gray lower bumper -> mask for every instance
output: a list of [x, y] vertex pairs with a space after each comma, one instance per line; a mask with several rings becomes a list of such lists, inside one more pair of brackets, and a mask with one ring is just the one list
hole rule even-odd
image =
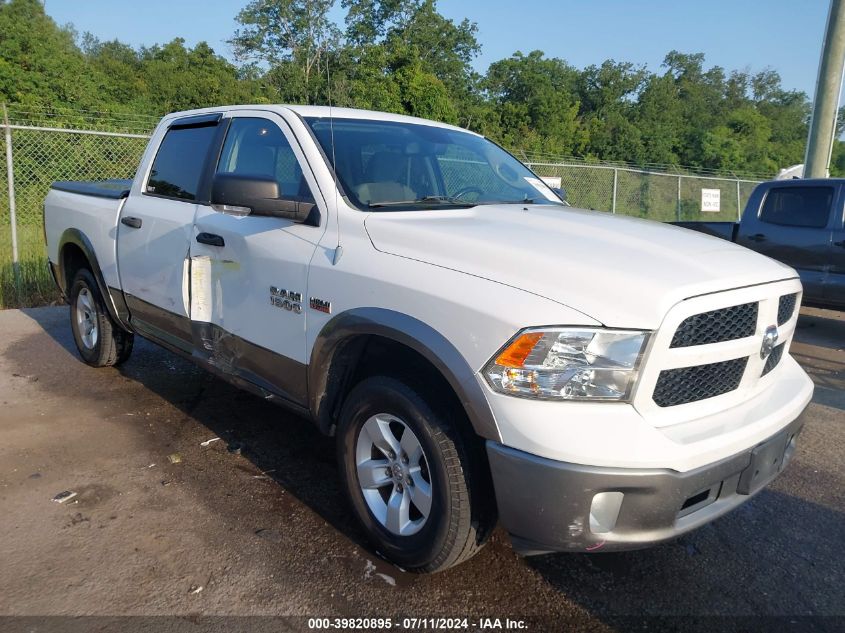
[[[527, 555], [556, 551], [609, 551], [641, 548], [670, 539], [719, 517], [747, 500], [781, 472], [794, 453], [795, 441], [803, 425], [803, 417], [799, 416], [786, 428], [768, 440], [747, 451], [689, 472], [657, 469], [642, 470], [583, 466], [541, 458], [488, 440], [487, 449], [501, 522], [511, 535], [515, 549]], [[610, 504], [593, 503], [595, 496], [601, 493], [617, 493], [601, 497]]]

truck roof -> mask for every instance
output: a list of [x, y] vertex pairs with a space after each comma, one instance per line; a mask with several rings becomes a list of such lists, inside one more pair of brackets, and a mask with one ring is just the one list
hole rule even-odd
[[778, 180], [777, 179], [765, 181], [759, 184], [768, 186], [777, 185], [775, 186], [791, 185], [795, 186], [806, 185], [838, 185], [845, 184], [845, 178], [792, 178], [788, 179]]
[[175, 112], [165, 115], [162, 120], [168, 120], [196, 115], [243, 110], [260, 110], [281, 113], [285, 110], [291, 111], [303, 117], [320, 117], [349, 118], [422, 124], [466, 132], [475, 133], [460, 127], [432, 120], [398, 114], [352, 108], [309, 105], [266, 104], [246, 104], [240, 105], [220, 106], [198, 109]]

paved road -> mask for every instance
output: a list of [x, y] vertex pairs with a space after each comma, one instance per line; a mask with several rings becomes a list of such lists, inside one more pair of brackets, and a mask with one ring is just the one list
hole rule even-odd
[[[631, 619], [643, 616], [791, 616], [771, 623], [770, 629], [842, 631], [845, 608], [845, 314], [804, 310], [794, 351], [818, 385], [795, 461], [775, 484], [735, 512], [675, 542], [640, 552], [517, 558], [499, 530], [486, 550], [467, 564], [433, 577], [407, 575], [368, 551], [339, 491], [332, 441], [320, 436], [309, 423], [229, 386], [167, 352], [140, 340], [130, 362], [120, 369], [95, 370], [79, 362], [73, 349], [65, 307], [0, 313], [0, 615], [389, 615], [529, 618], [533, 630], [605, 630], [651, 625]], [[64, 505], [50, 499], [63, 490], [76, 491], [77, 497]], [[698, 620], [713, 628], [740, 624], [734, 619]], [[663, 621], [685, 629], [684, 619]]]

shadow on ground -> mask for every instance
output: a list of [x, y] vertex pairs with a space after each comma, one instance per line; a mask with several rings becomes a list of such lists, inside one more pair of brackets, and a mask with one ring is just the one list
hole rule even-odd
[[[217, 450], [226, 450], [240, 454], [255, 466], [256, 472], [272, 479], [314, 510], [325, 520], [359, 545], [366, 543], [340, 491], [333, 438], [323, 436], [310, 421], [229, 384], [190, 362], [137, 336], [131, 359], [116, 369], [126, 378], [142, 385], [208, 429], [210, 438], [219, 437], [219, 444], [210, 447]], [[58, 328], [40, 320], [42, 311], [36, 310], [23, 310], [41, 325], [69, 354], [79, 359], [68, 325], [63, 323]]]

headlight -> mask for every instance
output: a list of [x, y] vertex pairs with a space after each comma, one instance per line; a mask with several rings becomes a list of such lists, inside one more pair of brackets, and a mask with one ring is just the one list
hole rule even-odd
[[484, 375], [494, 390], [506, 394], [544, 399], [625, 401], [629, 399], [636, 380], [639, 361], [648, 336], [648, 332], [581, 328], [541, 328], [521, 331], [485, 368]]

